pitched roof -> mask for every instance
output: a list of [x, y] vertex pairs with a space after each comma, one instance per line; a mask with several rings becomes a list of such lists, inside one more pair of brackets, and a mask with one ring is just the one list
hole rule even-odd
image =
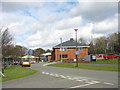
[[[62, 43], [62, 47], [76, 47], [76, 41], [71, 41], [73, 40], [69, 41], [71, 40], [64, 42]], [[80, 47], [90, 47], [88, 45], [84, 45], [79, 43], [77, 43], [77, 46]], [[58, 48], [61, 47], [61, 44], [57, 44], [59, 45], [54, 46], [54, 48]]]
[[27, 55], [20, 58], [38, 58], [40, 57], [36, 57], [31, 55]]
[[42, 56], [47, 56], [51, 55], [51, 52], [46, 53], [42, 54]]

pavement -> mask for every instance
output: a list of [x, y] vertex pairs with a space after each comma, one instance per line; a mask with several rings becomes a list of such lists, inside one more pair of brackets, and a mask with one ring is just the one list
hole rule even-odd
[[36, 64], [32, 64], [31, 68], [39, 71], [38, 73], [27, 77], [22, 78], [15, 80], [7, 81], [2, 83], [2, 87], [5, 88], [62, 88], [62, 90], [65, 90], [75, 88], [118, 88], [118, 72], [112, 71], [103, 71], [93, 70], [81, 69], [67, 68], [61, 67], [43, 66], [43, 65], [47, 63], [38, 63]]

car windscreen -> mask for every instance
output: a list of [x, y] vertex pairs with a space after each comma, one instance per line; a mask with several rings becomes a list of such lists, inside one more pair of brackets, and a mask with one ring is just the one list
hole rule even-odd
[[23, 62], [29, 62], [29, 60], [23, 60]]

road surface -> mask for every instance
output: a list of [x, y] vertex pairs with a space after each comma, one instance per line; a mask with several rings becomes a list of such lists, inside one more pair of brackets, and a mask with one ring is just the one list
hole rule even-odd
[[77, 88], [118, 88], [118, 72], [106, 71], [91, 70], [83, 69], [79, 69], [67, 68], [59, 67], [43, 66], [44, 63], [39, 63], [35, 64], [32, 64], [31, 68], [39, 71], [38, 73], [27, 77], [22, 78], [15, 80], [7, 81], [2, 84], [2, 87], [5, 88], [62, 88], [68, 90], [66, 89]]

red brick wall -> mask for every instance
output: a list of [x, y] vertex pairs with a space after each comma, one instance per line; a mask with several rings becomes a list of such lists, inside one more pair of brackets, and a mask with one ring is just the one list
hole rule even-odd
[[[62, 51], [62, 55], [65, 54], [69, 55], [68, 56], [68, 58], [63, 58], [66, 59], [74, 59], [75, 57], [76, 48], [68, 48], [68, 50], [66, 51]], [[78, 59], [84, 58], [87, 54], [88, 56], [88, 48], [84, 48], [80, 51], [79, 52], [78, 58], [79, 56], [80, 58]], [[61, 60], [60, 59], [61, 52], [59, 48], [55, 48], [55, 52], [54, 50], [55, 54], [54, 52], [55, 56], [55, 61]]]
[[51, 60], [51, 56], [48, 56], [48, 62], [52, 61]]
[[40, 56], [40, 59], [43, 60], [44, 58], [44, 56]]

